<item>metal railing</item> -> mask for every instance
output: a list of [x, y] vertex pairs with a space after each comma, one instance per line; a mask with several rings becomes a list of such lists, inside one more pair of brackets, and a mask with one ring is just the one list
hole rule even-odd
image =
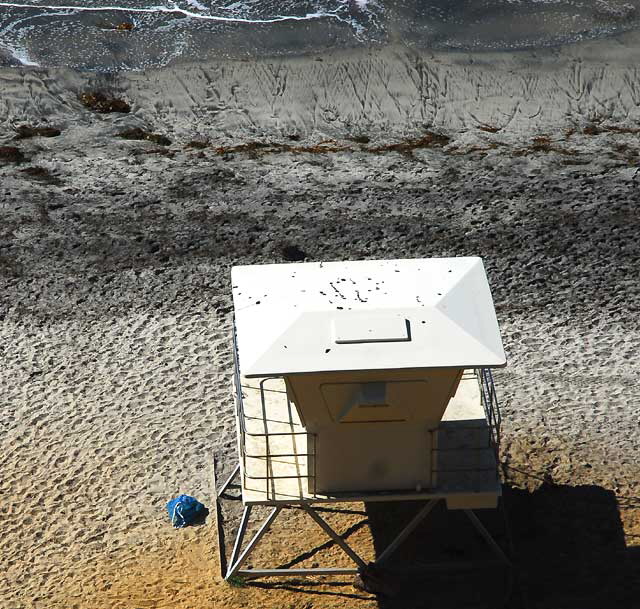
[[[501, 416], [491, 370], [487, 368], [479, 368], [472, 371], [478, 383], [481, 401], [486, 421], [476, 425], [465, 425], [465, 430], [479, 432], [480, 439], [476, 445], [461, 447], [457, 445], [445, 448], [438, 445], [438, 434], [442, 431], [441, 426], [431, 430], [431, 448], [432, 479], [438, 480], [442, 475], [464, 473], [497, 472], [497, 466], [499, 455]], [[496, 460], [490, 464], [480, 465], [472, 457], [467, 467], [457, 464], [451, 468], [443, 464], [443, 458], [450, 453], [480, 453], [490, 448]]]
[[[268, 381], [281, 377], [265, 377], [260, 380], [260, 393], [265, 431], [261, 432], [248, 431], [246, 423], [247, 419], [245, 414], [240, 372], [236, 330], [234, 320], [233, 335], [234, 375], [236, 410], [239, 429], [239, 448], [243, 486], [247, 487], [246, 480], [264, 480], [266, 496], [275, 495], [275, 480], [294, 479], [312, 481], [312, 490], [314, 497], [316, 493], [316, 458], [316, 434], [304, 431], [293, 431], [275, 432], [267, 430], [267, 401], [264, 384]], [[301, 472], [298, 465], [296, 465], [296, 475], [275, 475], [272, 471], [272, 460], [280, 458], [307, 458], [306, 472]], [[270, 446], [270, 439], [277, 436], [290, 437], [294, 452], [288, 453], [272, 453]], [[260, 459], [264, 460], [267, 475], [261, 476], [247, 473], [247, 459]], [[248, 436], [264, 440], [265, 452], [258, 454], [247, 453], [246, 440]], [[303, 436], [307, 438], [307, 447], [311, 446], [311, 452], [296, 452], [296, 436]], [[307, 467], [310, 461], [313, 467]]]
[[501, 436], [501, 415], [491, 369], [487, 368], [476, 368], [475, 372], [480, 388], [482, 405], [486, 416], [490, 432], [489, 436], [489, 440], [495, 452], [498, 461]]
[[[305, 431], [295, 431], [273, 432], [267, 430], [267, 399], [264, 384], [268, 381], [281, 377], [267, 377], [260, 380], [260, 394], [265, 432], [248, 431], [243, 399], [236, 334], [234, 322], [233, 335], [234, 377], [236, 393], [235, 397], [239, 430], [239, 449], [244, 488], [247, 480], [264, 481], [266, 495], [275, 495], [275, 481], [283, 479], [297, 479], [311, 482], [313, 495], [316, 496], [316, 434]], [[492, 448], [498, 463], [501, 434], [501, 415], [491, 370], [487, 368], [478, 368], [473, 370], [480, 389], [481, 401], [487, 422], [488, 430], [487, 438], [488, 446]], [[280, 458], [305, 458], [307, 468], [296, 466], [297, 472], [293, 475], [275, 475], [272, 470], [272, 460]], [[290, 453], [272, 453], [269, 439], [276, 436], [290, 436], [294, 451]], [[264, 460], [266, 471], [264, 477], [247, 473], [247, 459], [259, 459]], [[265, 452], [258, 454], [248, 453], [246, 443], [248, 436], [264, 440]], [[296, 452], [296, 436], [303, 436], [307, 438], [307, 452]], [[432, 431], [431, 453], [433, 457], [444, 449], [438, 447], [435, 438], [438, 428]], [[449, 470], [437, 466], [438, 460], [432, 458], [432, 475], [442, 474]], [[489, 467], [472, 466], [465, 471], [495, 470], [495, 466]], [[450, 471], [464, 471], [466, 468], [456, 468]], [[480, 445], [475, 450], [483, 450]]]

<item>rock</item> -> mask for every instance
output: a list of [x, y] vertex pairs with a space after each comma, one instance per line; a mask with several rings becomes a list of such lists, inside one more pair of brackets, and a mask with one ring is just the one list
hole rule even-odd
[[396, 596], [396, 591], [384, 572], [378, 567], [371, 562], [365, 567], [360, 569], [358, 574], [354, 577], [353, 585], [354, 589], [389, 598]]

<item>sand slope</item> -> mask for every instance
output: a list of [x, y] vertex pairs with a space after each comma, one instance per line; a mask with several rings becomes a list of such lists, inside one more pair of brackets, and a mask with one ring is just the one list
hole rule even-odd
[[620, 123], [637, 121], [640, 103], [637, 68], [640, 52], [637, 33], [629, 33], [609, 41], [595, 41], [575, 47], [507, 53], [422, 53], [402, 46], [371, 50], [342, 51], [315, 57], [265, 59], [176, 66], [142, 73], [106, 74], [77, 73], [54, 69], [0, 70], [0, 124], [9, 125], [36, 115], [57, 123], [91, 122], [91, 117], [73, 112], [81, 107], [76, 96], [84, 90], [107, 90], [134, 103], [134, 117], [179, 134], [199, 132], [218, 138], [226, 135], [297, 132], [336, 135], [342, 133], [366, 131], [403, 133], [424, 123], [454, 131], [487, 127], [509, 134], [534, 134], [551, 126], [579, 124], [595, 120], [610, 120]]

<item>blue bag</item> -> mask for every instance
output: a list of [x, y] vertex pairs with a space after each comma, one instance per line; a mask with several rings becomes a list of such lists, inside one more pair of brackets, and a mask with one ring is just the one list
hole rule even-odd
[[178, 497], [171, 500], [166, 504], [166, 508], [174, 528], [182, 528], [195, 523], [202, 523], [208, 514], [207, 508], [195, 498], [181, 493]]

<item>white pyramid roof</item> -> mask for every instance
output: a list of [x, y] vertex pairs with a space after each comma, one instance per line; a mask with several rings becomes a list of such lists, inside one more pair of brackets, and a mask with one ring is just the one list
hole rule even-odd
[[236, 266], [232, 270], [232, 286], [240, 370], [245, 377], [256, 377], [314, 372], [453, 367], [495, 367], [505, 365], [506, 361], [492, 299], [482, 260], [477, 257], [357, 261]]

